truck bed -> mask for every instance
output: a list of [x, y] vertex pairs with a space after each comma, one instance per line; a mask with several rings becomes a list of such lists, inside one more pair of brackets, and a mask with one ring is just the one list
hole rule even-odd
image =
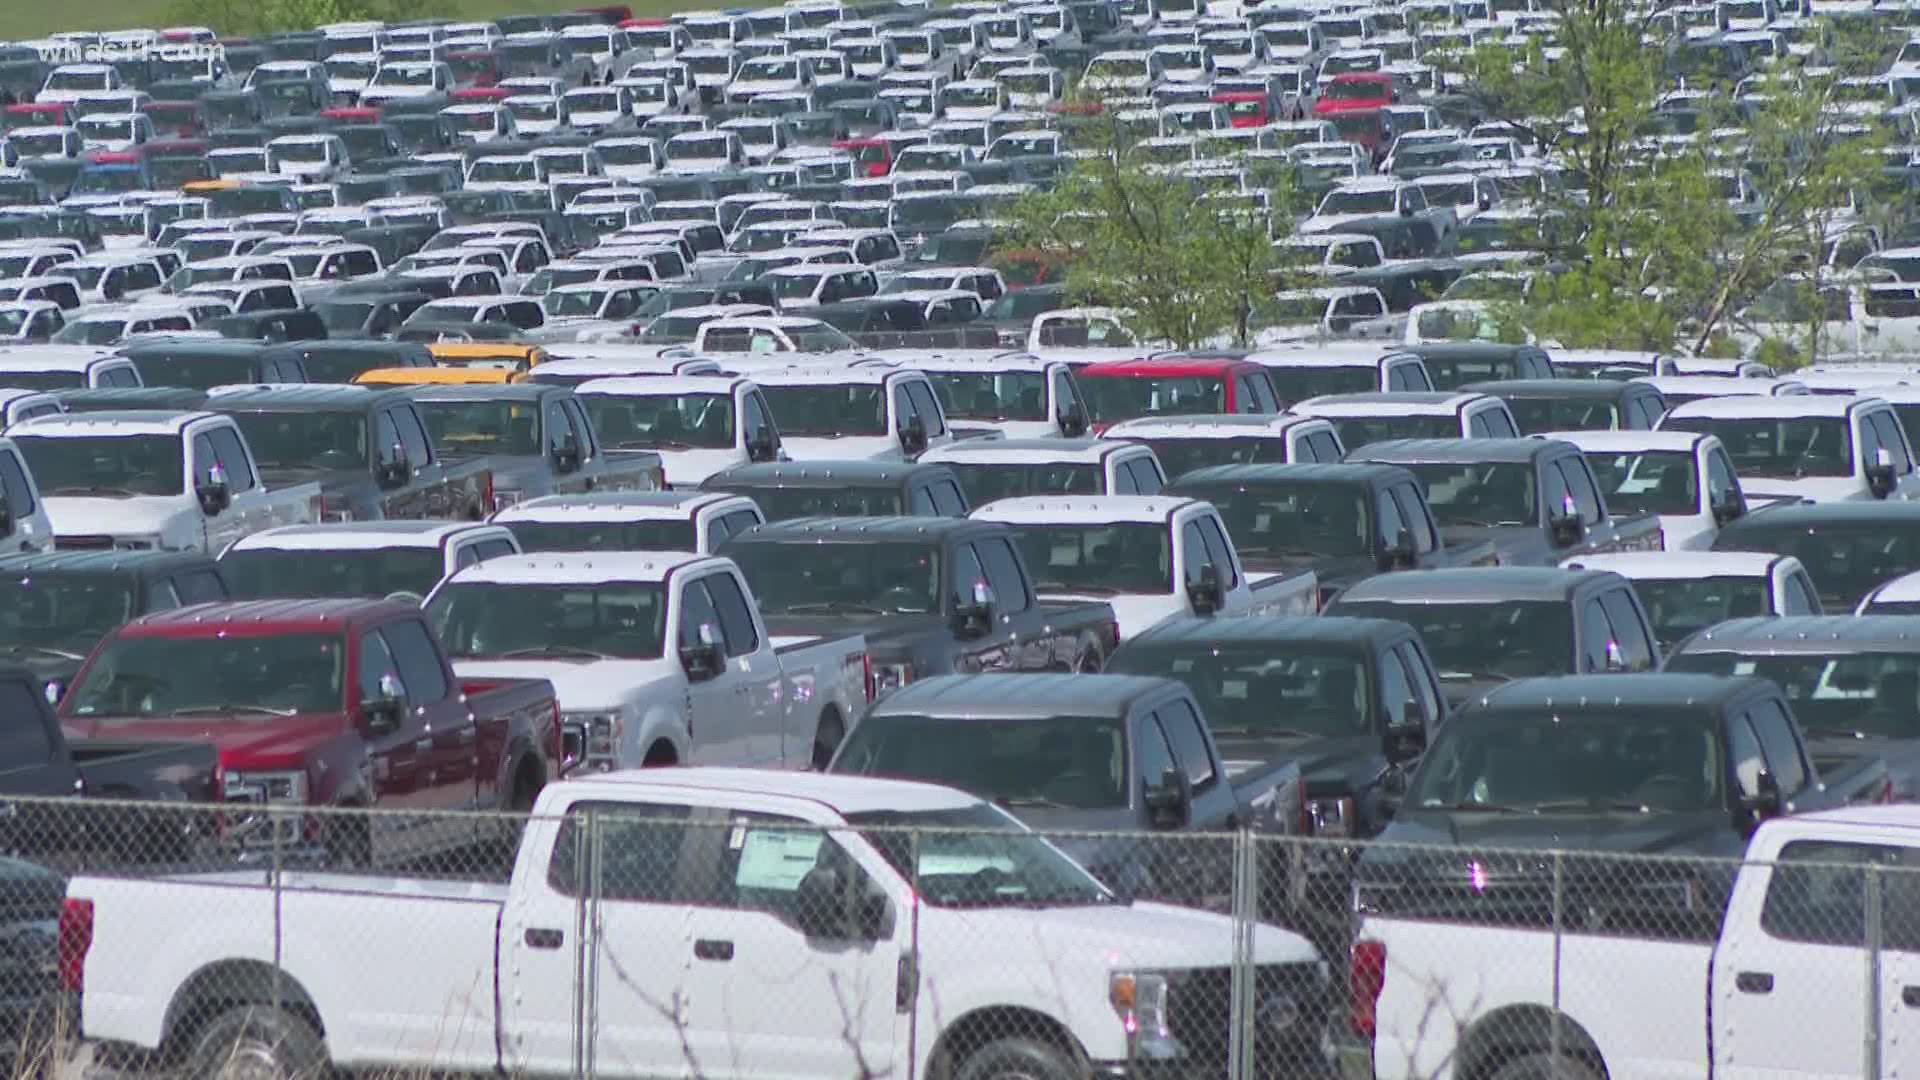
[[[284, 874], [277, 903], [263, 870], [139, 879], [78, 877], [69, 886], [68, 896], [93, 901], [95, 916], [92, 944], [88, 952], [81, 1024], [88, 1038], [157, 1049], [170, 1002], [156, 998], [156, 987], [180, 987], [212, 956], [280, 965], [289, 983], [308, 995], [329, 1019], [327, 1047], [336, 1064], [347, 1066], [432, 1060], [451, 1071], [492, 1071], [497, 1065], [496, 931], [508, 888], [467, 881], [366, 878], [327, 874]], [[380, 957], [409, 957], [407, 979], [368, 979], [369, 963]], [[222, 912], [217, 922], [204, 918], [209, 909]]]

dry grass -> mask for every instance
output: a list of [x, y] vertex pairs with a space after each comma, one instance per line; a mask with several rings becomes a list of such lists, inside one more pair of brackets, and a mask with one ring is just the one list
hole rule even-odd
[[[175, 0], [116, 0], [112, 3], [94, 2], [67, 7], [24, 0], [0, 0], [0, 40], [34, 39], [65, 30], [103, 30], [167, 26]], [[486, 19], [504, 15], [556, 12], [588, 5], [591, 0], [457, 0], [456, 9], [459, 18]], [[674, 11], [725, 6], [718, 0], [624, 0], [638, 17], [663, 16]]]

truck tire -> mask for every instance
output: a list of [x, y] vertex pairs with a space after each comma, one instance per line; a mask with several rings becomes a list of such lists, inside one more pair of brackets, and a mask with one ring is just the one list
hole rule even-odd
[[1539, 1052], [1520, 1056], [1508, 1061], [1492, 1074], [1492, 1080], [1605, 1080], [1604, 1075], [1583, 1059], [1562, 1053], [1557, 1057], [1550, 1052]]
[[1076, 1067], [1068, 1054], [1054, 1044], [1028, 1037], [1013, 1037], [988, 1043], [972, 1053], [961, 1064], [956, 1080], [1078, 1080], [1082, 1071]]
[[373, 864], [371, 821], [364, 812], [354, 813], [359, 807], [347, 807], [345, 813], [336, 812], [321, 819], [322, 844], [327, 865], [331, 868], [345, 870], [372, 870]]
[[200, 1080], [316, 1080], [328, 1071], [325, 1048], [311, 1026], [304, 1020], [284, 1010], [264, 1005], [243, 1005], [221, 1014], [199, 1031], [189, 1054], [185, 1074]]

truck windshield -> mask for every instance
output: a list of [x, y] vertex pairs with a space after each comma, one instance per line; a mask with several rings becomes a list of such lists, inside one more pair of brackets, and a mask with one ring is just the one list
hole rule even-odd
[[209, 632], [205, 636], [181, 637], [120, 636], [105, 642], [69, 694], [73, 716], [138, 718], [206, 714], [251, 721], [303, 713], [339, 713], [345, 708], [343, 642], [337, 633], [275, 633], [248, 635]]
[[255, 548], [229, 551], [220, 559], [235, 599], [310, 597], [356, 597], [377, 598], [403, 593], [423, 598], [444, 575], [444, 560], [437, 547], [433, 548], [343, 549], [324, 550]]
[[987, 719], [924, 716], [872, 715], [855, 727], [836, 759], [833, 771], [923, 781], [951, 786], [1009, 807], [1115, 808], [1128, 806], [1125, 738], [1119, 720], [1078, 717], [1030, 717]]
[[1079, 385], [1093, 419], [1105, 424], [1146, 416], [1215, 414], [1228, 412], [1224, 378], [1203, 376], [1175, 377], [1087, 377], [1083, 373]]
[[50, 437], [21, 434], [14, 438], [44, 496], [93, 496], [180, 495], [184, 490], [183, 446], [177, 436], [162, 434], [110, 436]]
[[1600, 708], [1485, 714], [1443, 727], [1412, 780], [1405, 806], [1455, 811], [1484, 807], [1548, 813], [1591, 813], [1632, 808], [1643, 811], [1696, 812], [1721, 808], [1722, 759], [1718, 734], [1702, 715], [1674, 711]]
[[[1377, 366], [1371, 364], [1364, 366], [1342, 367], [1306, 367], [1272, 366], [1268, 370], [1278, 396], [1282, 402], [1297, 402], [1323, 395], [1346, 393], [1372, 392], [1380, 390], [1380, 372]], [[1446, 437], [1457, 437], [1457, 429]]]
[[895, 485], [883, 487], [862, 487], [844, 486], [832, 488], [790, 487], [780, 486], [739, 490], [755, 500], [769, 521], [781, 521], [815, 516], [850, 517], [900, 516], [907, 513], [902, 489]]
[[562, 522], [516, 521], [506, 522], [524, 551], [698, 551], [693, 523], [682, 520], [659, 520], [627, 522]]
[[1459, 438], [1463, 436], [1460, 419], [1453, 416], [1400, 415], [1394, 416], [1330, 418], [1343, 446], [1351, 449], [1374, 443], [1398, 439]]
[[1838, 417], [1765, 418], [1732, 418], [1687, 416], [1664, 419], [1662, 429], [1715, 434], [1727, 448], [1739, 476], [1786, 479], [1853, 475], [1853, 447], [1846, 420]]
[[1528, 432], [1544, 431], [1610, 430], [1619, 425], [1614, 402], [1577, 399], [1516, 397], [1507, 399], [1507, 404], [1520, 430]]
[[417, 405], [428, 429], [434, 447], [450, 455], [466, 456], [496, 454], [514, 456], [536, 456], [540, 454], [538, 407], [535, 403], [516, 401], [452, 401], [418, 400]]
[[100, 638], [132, 618], [136, 611], [135, 582], [130, 578], [109, 574], [42, 573], [36, 572], [0, 579], [0, 651], [16, 656], [23, 654], [54, 655], [73, 660], [82, 659]]
[[1404, 465], [1425, 485], [1432, 514], [1442, 527], [1537, 526], [1539, 522], [1534, 468], [1529, 463], [1413, 463]]
[[1048, 463], [1026, 465], [1004, 462], [950, 463], [971, 506], [980, 506], [997, 499], [1033, 495], [1064, 494], [1101, 494], [1105, 485], [1101, 466], [1094, 464]]
[[787, 437], [834, 437], [850, 435], [886, 435], [886, 414], [881, 385], [839, 384], [814, 386], [763, 386], [768, 405], [779, 419], [780, 433]]
[[1277, 484], [1262, 481], [1255, 489], [1233, 484], [1185, 485], [1181, 493], [1213, 502], [1223, 518], [1242, 558], [1259, 558], [1368, 556], [1374, 552], [1372, 523], [1368, 511], [1370, 491], [1364, 487], [1317, 483]]
[[1749, 524], [1743, 517], [1735, 526], [1738, 550], [1763, 551], [1795, 556], [1807, 566], [1818, 568], [1815, 586], [1824, 609], [1834, 612], [1852, 612], [1864, 595], [1883, 582], [1906, 573], [1920, 563], [1920, 535], [1884, 524], [1837, 525], [1825, 522], [1813, 528], [1796, 524], [1767, 524], [1762, 516]]
[[452, 583], [438, 592], [427, 607], [428, 618], [450, 656], [462, 658], [654, 659], [664, 655], [666, 601], [664, 587], [656, 582], [612, 582], [588, 584], [544, 585], [476, 581]]
[[1168, 594], [1172, 591], [1170, 530], [1165, 524], [1104, 523], [1087, 525], [1073, 524], [1025, 525], [1015, 527], [1015, 539], [1028, 566], [1036, 591], [1098, 595], [1133, 594]]
[[972, 420], [1046, 420], [1045, 376], [1039, 372], [927, 372], [947, 417]]
[[260, 467], [273, 469], [355, 469], [367, 467], [367, 421], [364, 412], [309, 412], [235, 413], [234, 417]]
[[939, 549], [927, 544], [864, 540], [857, 545], [833, 542], [817, 543], [810, 539], [797, 543], [749, 543], [730, 545], [727, 550], [747, 577], [763, 613], [770, 615], [832, 614], [937, 614], [941, 609]]
[[1107, 669], [1117, 673], [1173, 677], [1186, 683], [1199, 701], [1210, 729], [1216, 733], [1259, 736], [1309, 735], [1319, 737], [1370, 736], [1374, 730], [1368, 705], [1375, 692], [1365, 665], [1357, 655], [1314, 651], [1312, 646], [1264, 642], [1256, 646], [1136, 642], [1116, 654]]
[[1286, 459], [1284, 439], [1272, 437], [1247, 437], [1243, 438], [1152, 438], [1137, 440], [1144, 442], [1153, 449], [1167, 476], [1178, 477], [1188, 472], [1216, 465], [1258, 463], [1284, 463]]
[[697, 393], [650, 395], [646, 396], [592, 393], [579, 396], [595, 434], [604, 447], [619, 449], [651, 448], [664, 449], [731, 449], [735, 446], [734, 407], [731, 393]]
[[1586, 457], [1603, 492], [1607, 509], [1616, 514], [1638, 514], [1647, 513], [1688, 516], [1701, 513], [1695, 455], [1686, 451], [1650, 452], [1622, 454], [1590, 452]]
[[1646, 608], [1657, 640], [1663, 649], [1673, 646], [1695, 632], [1730, 619], [1768, 614], [1768, 582], [1763, 576], [1654, 579], [1636, 578], [1633, 586]]
[[1920, 735], [1920, 655], [1909, 653], [1863, 652], [1819, 654], [1747, 655], [1734, 652], [1689, 652], [1673, 657], [1666, 670], [1704, 673], [1725, 676], [1755, 676], [1772, 680], [1784, 690], [1803, 729], [1811, 736], [1913, 738]]
[[910, 811], [870, 811], [850, 813], [845, 817], [894, 869], [913, 884], [917, 899], [937, 907], [958, 908], [1081, 906], [1114, 903], [1117, 898], [1086, 871], [1045, 839], [1026, 830], [998, 809], [983, 803], [964, 808]]
[[1473, 603], [1428, 602], [1410, 598], [1406, 603], [1383, 600], [1337, 601], [1329, 614], [1390, 619], [1409, 623], [1421, 634], [1441, 678], [1446, 681], [1503, 680], [1571, 673], [1573, 667], [1574, 647], [1570, 607], [1563, 602], [1495, 600]]

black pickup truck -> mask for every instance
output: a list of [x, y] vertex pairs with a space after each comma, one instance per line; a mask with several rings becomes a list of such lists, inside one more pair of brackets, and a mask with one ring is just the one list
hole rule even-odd
[[1658, 516], [1652, 513], [1612, 516], [1590, 465], [1575, 444], [1558, 440], [1529, 438], [1397, 439], [1352, 450], [1346, 461], [1396, 464], [1418, 476], [1443, 535], [1452, 543], [1493, 541], [1501, 565], [1553, 565], [1570, 556], [1606, 551], [1658, 550], [1664, 545]]
[[1685, 639], [1669, 659], [1665, 670], [1720, 675], [1751, 675], [1771, 680], [1785, 691], [1802, 728], [1807, 754], [1824, 774], [1837, 772], [1864, 753], [1878, 754], [1886, 764], [1893, 800], [1905, 802], [1920, 796], [1920, 615], [1843, 616], [1744, 617], [1720, 623]]
[[176, 813], [149, 815], [121, 806], [90, 807], [70, 800], [74, 796], [180, 804], [213, 802], [219, 793], [219, 759], [212, 742], [131, 742], [67, 739], [35, 673], [21, 668], [0, 668], [0, 714], [8, 718], [0, 743], [0, 850], [29, 855], [58, 855], [64, 860], [104, 866], [181, 861], [192, 856], [209, 822]]
[[865, 635], [878, 695], [931, 675], [991, 671], [1100, 671], [1120, 637], [1113, 608], [1105, 602], [1049, 602], [1038, 599], [1012, 531], [1004, 525], [962, 518], [931, 517], [805, 518], [757, 526], [733, 536], [716, 553], [734, 558], [747, 578], [771, 633], [778, 635]]
[[846, 738], [827, 771], [943, 783], [997, 802], [1037, 831], [1070, 833], [1055, 840], [1123, 895], [1199, 904], [1232, 894], [1232, 860], [1202, 857], [1197, 849], [1226, 854], [1208, 841], [1174, 844], [1141, 840], [1141, 832], [1224, 832], [1245, 828], [1273, 835], [1298, 835], [1305, 831], [1299, 764], [1244, 763], [1216, 744], [1193, 692], [1179, 680], [1144, 676], [1019, 674], [943, 676], [916, 682], [874, 706]]
[[[1805, 750], [1794, 707], [1777, 684], [1765, 679], [1662, 673], [1529, 679], [1498, 688], [1453, 717], [1437, 735], [1408, 782], [1390, 826], [1356, 864], [1353, 905], [1362, 912], [1395, 912], [1524, 923], [1549, 918], [1559, 889], [1561, 910], [1663, 906], [1676, 911], [1718, 912], [1753, 829], [1765, 818], [1885, 799], [1885, 763], [1867, 753], [1823, 774]], [[1637, 865], [1626, 880], [1610, 855], [1706, 856], [1728, 860], [1720, 874], [1693, 861]], [[1574, 853], [1561, 861], [1530, 854], [1550, 850]], [[1462, 846], [1485, 852], [1463, 862]]]
[[863, 461], [814, 461], [806, 462], [759, 462], [737, 465], [709, 476], [700, 489], [751, 497], [771, 522], [803, 517], [924, 516], [964, 517], [970, 508], [957, 475], [948, 465], [911, 462]]
[[154, 611], [229, 598], [230, 590], [225, 574], [213, 558], [200, 552], [124, 551], [59, 551], [0, 556], [0, 655], [7, 663], [24, 667], [39, 679], [48, 701], [56, 701], [98, 640], [128, 620]]
[[415, 404], [404, 391], [372, 391], [356, 386], [319, 385], [294, 387], [252, 387], [211, 395], [207, 407], [232, 416], [240, 427], [267, 483], [273, 487], [317, 481], [322, 491], [321, 521], [434, 518], [480, 520], [493, 511], [492, 476], [485, 460], [452, 464], [441, 457]]
[[1443, 695], [1457, 707], [1500, 684], [1522, 678], [1570, 674], [1651, 671], [1659, 668], [1660, 653], [1645, 609], [1628, 579], [1610, 571], [1523, 567], [1453, 569], [1377, 576], [1354, 585], [1327, 607], [1326, 614], [1401, 620], [1415, 627], [1439, 672]]
[[1320, 607], [1360, 579], [1400, 569], [1424, 569], [1493, 564], [1496, 552], [1491, 541], [1451, 542], [1437, 525], [1419, 480], [1405, 468], [1372, 464], [1220, 465], [1181, 475], [1167, 492], [1210, 501], [1222, 516], [1244, 564], [1251, 572], [1314, 570], [1318, 581]]

